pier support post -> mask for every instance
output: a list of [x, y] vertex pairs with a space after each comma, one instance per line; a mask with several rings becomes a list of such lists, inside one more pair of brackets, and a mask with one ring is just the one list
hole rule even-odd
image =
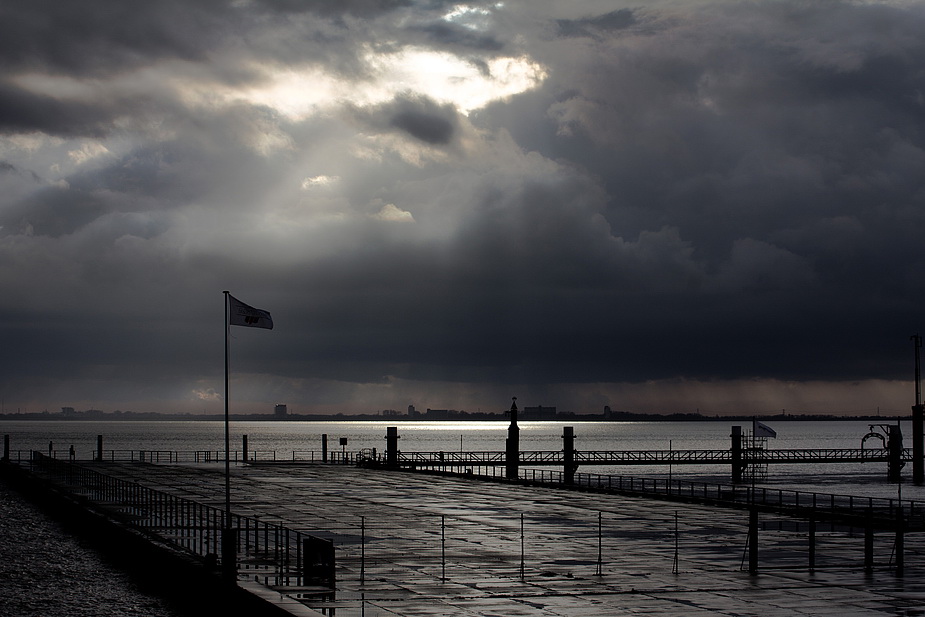
[[574, 462], [575, 455], [574, 442], [574, 427], [567, 426], [563, 428], [563, 447], [564, 483], [568, 485], [574, 484], [574, 479], [577, 466]]
[[869, 573], [872, 572], [874, 563], [873, 552], [873, 546], [874, 536], [872, 520], [872, 512], [868, 510], [864, 532], [864, 570]]
[[397, 427], [387, 427], [387, 431], [386, 440], [387, 444], [386, 457], [386, 465], [390, 468], [398, 468], [398, 440], [400, 437], [397, 432]]
[[98, 434], [97, 439], [97, 453], [96, 460], [101, 462], [103, 459], [103, 436]]
[[321, 434], [322, 442], [322, 459], [324, 463], [328, 461], [328, 434]]
[[516, 397], [512, 397], [512, 404], [510, 410], [511, 422], [508, 429], [508, 436], [506, 440], [506, 479], [514, 479], [518, 478], [519, 472], [519, 428], [517, 424], [517, 414]]
[[732, 426], [731, 440], [732, 480], [733, 484], [741, 483], [743, 474], [742, 457], [742, 426]]
[[3, 462], [9, 462], [10, 458], [10, 435], [5, 433], [4, 438], [4, 442], [3, 459], [2, 457]]
[[244, 434], [246, 435], [242, 435], [242, 462], [247, 463], [248, 459], [248, 435]]

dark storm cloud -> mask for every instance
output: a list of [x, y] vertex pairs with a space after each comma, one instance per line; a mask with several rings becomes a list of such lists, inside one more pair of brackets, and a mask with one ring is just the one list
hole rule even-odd
[[314, 0], [310, 2], [303, 0], [258, 0], [258, 4], [280, 12], [301, 13], [309, 12], [322, 14], [335, 15], [349, 14], [359, 16], [373, 16], [377, 14], [392, 11], [398, 8], [407, 7], [414, 5], [413, 0]]
[[46, 96], [36, 95], [19, 88], [0, 83], [0, 135], [5, 134], [36, 132], [65, 136], [102, 136], [108, 131], [112, 117], [112, 110], [100, 105], [84, 103], [67, 102]]
[[491, 51], [498, 51], [504, 48], [504, 43], [493, 36], [474, 32], [468, 29], [443, 23], [437, 23], [420, 26], [414, 29], [427, 35], [431, 42], [449, 46]]
[[[18, 362], [6, 365], [6, 394], [70, 374], [126, 392], [133, 379], [207, 393], [216, 389], [214, 317], [222, 288], [272, 312], [279, 328], [259, 339], [241, 331], [238, 371], [259, 374], [252, 383], [267, 399], [395, 396], [380, 407], [411, 402], [394, 384], [454, 384], [490, 392], [518, 385], [538, 393], [561, 383], [589, 393], [600, 384], [685, 381], [908, 379], [908, 335], [918, 329], [925, 290], [921, 238], [925, 229], [925, 86], [922, 6], [839, 2], [659, 2], [595, 12], [591, 3], [468, 5], [467, 12], [441, 2], [266, 2], [155, 3], [109, 11], [50, 2], [6, 8], [0, 31], [5, 96], [0, 97], [0, 284], [6, 291], [0, 328]], [[522, 80], [523, 58], [541, 68], [542, 79], [465, 116], [452, 101], [457, 92], [417, 77], [471, 88], [465, 67], [478, 66], [485, 90]], [[393, 66], [407, 50], [428, 53], [429, 67]], [[322, 68], [330, 84], [300, 70]], [[331, 99], [298, 101], [329, 89]], [[438, 64], [449, 53], [458, 64]]]
[[564, 37], [601, 36], [612, 31], [628, 28], [636, 25], [638, 21], [632, 9], [620, 9], [603, 15], [579, 19], [561, 19], [556, 22], [558, 35]]
[[199, 60], [230, 25], [223, 22], [234, 14], [225, 0], [207, 0], [193, 3], [171, 0], [160, 2], [101, 2], [87, 1], [60, 3], [49, 0], [37, 0], [26, 3], [6, 4], [0, 11], [0, 64], [8, 69], [12, 68], [49, 70], [61, 73], [109, 73], [147, 64], [164, 57]]
[[431, 145], [439, 146], [449, 144], [453, 139], [458, 124], [456, 109], [451, 105], [441, 105], [428, 98], [406, 94], [398, 97], [393, 101], [369, 110], [356, 110], [355, 116], [366, 124], [379, 130], [396, 129], [416, 139]]

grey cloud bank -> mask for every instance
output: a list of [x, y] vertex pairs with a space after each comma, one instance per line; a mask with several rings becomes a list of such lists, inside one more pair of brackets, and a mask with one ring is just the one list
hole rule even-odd
[[417, 407], [504, 409], [509, 398], [566, 409], [727, 412], [908, 410], [912, 396], [912, 334], [919, 330], [925, 289], [921, 240], [925, 226], [925, 2], [665, 1], [634, 5], [605, 2], [216, 2], [37, 2], [0, 8], [0, 328], [4, 347], [0, 385], [6, 411], [81, 405], [147, 411], [216, 411], [222, 376], [222, 289], [274, 314], [273, 332], [234, 328], [232, 397], [238, 412], [268, 410], [278, 401], [301, 413]]

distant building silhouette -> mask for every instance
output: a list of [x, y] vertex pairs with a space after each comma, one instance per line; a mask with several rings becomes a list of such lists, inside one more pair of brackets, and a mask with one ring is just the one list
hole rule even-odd
[[558, 414], [556, 406], [550, 407], [536, 406], [532, 407], [528, 406], [523, 408], [522, 413], [522, 419], [529, 420], [552, 420], [556, 418]]
[[274, 416], [277, 418], [283, 418], [287, 417], [288, 413], [288, 408], [286, 404], [276, 404], [274, 411]]

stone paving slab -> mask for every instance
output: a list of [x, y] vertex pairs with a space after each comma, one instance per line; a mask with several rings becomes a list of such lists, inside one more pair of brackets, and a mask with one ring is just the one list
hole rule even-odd
[[[925, 539], [915, 533], [906, 535], [906, 576], [898, 579], [889, 567], [892, 536], [877, 534], [874, 573], [863, 573], [863, 537], [837, 533], [817, 533], [817, 572], [806, 572], [807, 540], [803, 532], [761, 530], [759, 574], [753, 576], [741, 571], [746, 545], [747, 513], [652, 500], [407, 473], [318, 464], [233, 467], [232, 499], [235, 512], [278, 522], [296, 531], [332, 535], [339, 554], [337, 603], [304, 600], [306, 605], [344, 617], [411, 616], [587, 617], [628, 615], [760, 617], [925, 615]], [[224, 465], [197, 467], [107, 463], [104, 470], [202, 503], [223, 506]], [[365, 561], [360, 564], [359, 545], [361, 523], [366, 537]], [[519, 574], [524, 551], [523, 579]]]

